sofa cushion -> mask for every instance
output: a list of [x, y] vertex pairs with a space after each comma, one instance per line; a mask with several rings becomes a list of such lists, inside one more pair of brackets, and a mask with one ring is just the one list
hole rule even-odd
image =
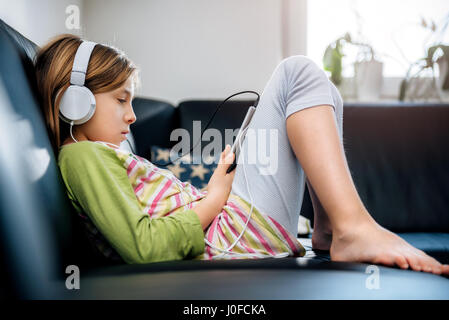
[[[200, 189], [206, 187], [217, 165], [213, 159], [207, 162], [200, 159], [197, 161], [193, 161], [193, 157], [187, 155], [172, 164], [165, 167], [169, 162], [170, 152], [171, 149], [167, 148], [161, 148], [157, 146], [153, 146], [151, 150], [152, 151], [151, 160], [152, 163], [165, 169], [168, 169], [174, 173], [177, 178], [184, 182], [188, 182]], [[179, 156], [175, 155], [173, 156], [177, 158]]]
[[449, 264], [449, 233], [398, 233], [399, 236], [415, 247], [425, 252], [439, 261], [445, 264]]
[[[75, 299], [91, 299], [101, 297], [105, 299], [186, 299], [191, 300], [230, 299], [235, 300], [252, 299], [256, 300], [301, 299], [449, 299], [449, 279], [433, 274], [359, 263], [349, 263], [303, 258], [268, 258], [266, 259], [199, 261], [185, 261], [163, 262], [146, 265], [125, 265], [91, 270], [83, 275], [83, 292], [67, 292], [67, 297]], [[378, 287], [372, 287], [378, 274]]]

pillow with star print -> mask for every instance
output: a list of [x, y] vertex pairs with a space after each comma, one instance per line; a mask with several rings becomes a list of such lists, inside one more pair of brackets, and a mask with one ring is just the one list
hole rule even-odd
[[184, 182], [188, 182], [200, 189], [206, 187], [217, 165], [212, 156], [202, 161], [192, 161], [192, 158], [190, 154], [186, 155], [172, 164], [165, 167], [164, 165], [170, 162], [170, 149], [156, 146], [151, 146], [151, 161], [153, 164], [162, 168], [170, 170], [177, 178]]

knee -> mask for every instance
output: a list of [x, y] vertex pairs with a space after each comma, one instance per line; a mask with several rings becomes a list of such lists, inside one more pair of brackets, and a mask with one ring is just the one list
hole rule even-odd
[[282, 60], [281, 63], [288, 81], [292, 85], [298, 85], [307, 83], [311, 85], [316, 84], [317, 87], [322, 86], [329, 81], [328, 77], [322, 68], [319, 67], [313, 60], [306, 56], [302, 55], [293, 55]]
[[281, 65], [282, 63], [287, 72], [298, 72], [305, 71], [309, 72], [313, 74], [321, 74], [325, 76], [324, 72], [313, 60], [308, 57], [304, 55], [293, 55], [286, 58], [281, 61]]

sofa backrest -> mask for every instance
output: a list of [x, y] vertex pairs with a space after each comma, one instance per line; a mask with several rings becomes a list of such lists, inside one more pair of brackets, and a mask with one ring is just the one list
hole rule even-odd
[[350, 170], [360, 196], [367, 209], [380, 224], [397, 232], [427, 232], [434, 231], [449, 232], [449, 104], [392, 103], [379, 106], [369, 105], [346, 104], [344, 110], [344, 125], [343, 134], [346, 153]]
[[[195, 146], [195, 149], [191, 152], [197, 156], [201, 155], [204, 149], [212, 142], [215, 147], [215, 143], [219, 142], [222, 150], [215, 150], [219, 154], [224, 149], [226, 144], [232, 144], [236, 136], [249, 107], [254, 104], [255, 100], [229, 100], [218, 110], [208, 128], [204, 131], [206, 126], [222, 101], [218, 100], [191, 100], [187, 101], [182, 101], [177, 107], [179, 122], [179, 127], [186, 130], [190, 139], [185, 139], [189, 143], [185, 144], [184, 140], [180, 145], [185, 145], [185, 151]], [[204, 135], [199, 144], [200, 135], [203, 130]], [[208, 153], [212, 152], [209, 146]]]
[[64, 277], [66, 266], [74, 264], [82, 268], [102, 261], [90, 247], [67, 196], [41, 111], [38, 104], [33, 59], [37, 46], [17, 33], [13, 36], [9, 27], [0, 20], [0, 110], [2, 122], [0, 136], [0, 171], [1, 175], [0, 194], [0, 236], [2, 261], [1, 268], [5, 270], [0, 276], [0, 281], [10, 285], [12, 294], [21, 297], [46, 297], [50, 292], [51, 285], [42, 286], [42, 282]]
[[[381, 105], [369, 104], [345, 103], [344, 111], [343, 134], [345, 151], [351, 174], [361, 199], [372, 216], [383, 226], [396, 232], [449, 232], [449, 149], [446, 144], [449, 139], [449, 104], [394, 103]], [[145, 135], [139, 136], [141, 148], [148, 150], [154, 145], [166, 147], [173, 146], [169, 139], [171, 130], [178, 128], [186, 129], [192, 138], [193, 121], [200, 121], [203, 129], [220, 101], [191, 100], [181, 102], [176, 108], [168, 103], [146, 102], [142, 99], [139, 105], [142, 109], [136, 111], [140, 128], [145, 128]], [[223, 134], [224, 130], [238, 128], [251, 101], [229, 101], [217, 114], [210, 127], [218, 129]], [[300, 214], [313, 220], [313, 209], [307, 186]], [[139, 120], [140, 115], [145, 113], [149, 116]], [[149, 150], [144, 156], [150, 159]]]
[[137, 154], [145, 158], [150, 159], [151, 157], [151, 146], [158, 146], [168, 148], [174, 144], [170, 140], [170, 134], [175, 128], [179, 127], [179, 119], [177, 109], [171, 103], [148, 98], [137, 97], [133, 99], [133, 108], [136, 115], [136, 122], [132, 126]]

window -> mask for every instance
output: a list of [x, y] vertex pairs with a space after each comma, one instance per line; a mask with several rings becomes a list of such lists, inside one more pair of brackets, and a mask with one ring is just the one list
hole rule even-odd
[[[383, 72], [384, 77], [404, 77], [410, 63], [425, 56], [426, 52], [424, 44], [429, 38], [431, 31], [421, 26], [421, 16], [429, 23], [432, 19], [440, 29], [444, 26], [442, 22], [449, 15], [449, 0], [378, 0], [374, 1], [360, 0], [309, 0], [307, 4], [308, 9], [307, 40], [307, 55], [319, 65], [323, 66], [322, 60], [325, 49], [332, 42], [349, 31], [352, 36], [371, 44], [376, 51], [380, 54], [378, 58], [384, 63]], [[343, 60], [343, 77], [353, 77], [353, 71], [351, 64], [355, 60], [357, 49], [348, 47], [343, 49], [347, 55]], [[449, 43], [449, 27], [439, 40]]]

